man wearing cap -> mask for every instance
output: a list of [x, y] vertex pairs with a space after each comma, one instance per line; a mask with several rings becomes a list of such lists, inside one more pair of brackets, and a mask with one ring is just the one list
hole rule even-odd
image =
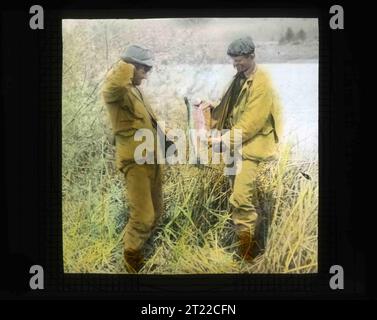
[[229, 46], [227, 53], [232, 59], [237, 72], [231, 84], [216, 107], [211, 106], [211, 128], [220, 130], [229, 129], [224, 135], [209, 141], [213, 145], [221, 145], [232, 149], [234, 145], [234, 129], [242, 130], [242, 165], [239, 173], [231, 177], [232, 193], [230, 197], [230, 202], [232, 209], [232, 218], [239, 241], [239, 253], [242, 258], [250, 262], [252, 257], [251, 252], [258, 215], [257, 213], [256, 180], [263, 163], [276, 158], [278, 153], [278, 144], [281, 133], [281, 107], [267, 73], [255, 63], [255, 46], [250, 36], [233, 41]]
[[156, 160], [157, 155], [156, 140], [153, 154], [154, 164], [138, 164], [134, 154], [136, 147], [143, 142], [134, 139], [135, 132], [139, 129], [149, 129], [157, 139], [157, 122], [156, 117], [151, 108], [145, 100], [138, 87], [152, 67], [153, 54], [150, 50], [134, 45], [130, 45], [120, 59], [109, 72], [105, 80], [102, 91], [103, 98], [108, 110], [116, 143], [116, 166], [124, 175], [127, 188], [127, 194], [129, 209], [129, 219], [125, 228], [124, 239], [124, 257], [127, 270], [131, 272], [138, 272], [143, 265], [143, 246], [150, 236], [162, 211], [161, 170]]

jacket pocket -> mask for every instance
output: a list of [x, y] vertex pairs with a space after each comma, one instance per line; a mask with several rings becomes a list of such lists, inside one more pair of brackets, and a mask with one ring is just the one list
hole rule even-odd
[[134, 128], [117, 133], [115, 137], [116, 141], [116, 161], [118, 169], [122, 170], [124, 163], [133, 162], [141, 163], [147, 161], [154, 161], [155, 149], [156, 149], [155, 140], [154, 141], [153, 148], [147, 150], [148, 147], [145, 144], [143, 148], [139, 148], [138, 152], [136, 154], [135, 152], [138, 146], [139, 146], [145, 142], [145, 137], [140, 141], [135, 141], [135, 134], [138, 129]]
[[135, 160], [134, 159], [134, 152], [136, 148], [140, 143], [140, 141], [135, 141], [134, 136], [136, 129], [132, 128], [128, 130], [125, 130], [115, 135], [116, 149], [116, 158], [117, 166], [119, 170], [122, 165], [123, 161]]
[[275, 143], [275, 139], [273, 133], [273, 129], [270, 134], [261, 134], [257, 135], [252, 139], [247, 142], [242, 148], [242, 152], [243, 158], [248, 159], [253, 159], [264, 160], [275, 157], [278, 151], [278, 144]]

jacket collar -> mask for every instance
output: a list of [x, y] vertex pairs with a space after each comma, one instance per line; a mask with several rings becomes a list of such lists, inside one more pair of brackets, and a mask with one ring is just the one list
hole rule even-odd
[[253, 75], [256, 71], [257, 67], [257, 65], [255, 62], [254, 65], [253, 69], [248, 71], [248, 74], [245, 74], [247, 77], [248, 78]]
[[[258, 67], [256, 63], [253, 70], [246, 79], [241, 89], [240, 94], [241, 96], [242, 91], [247, 88], [248, 85], [249, 87], [254, 79], [255, 75], [258, 70]], [[234, 80], [236, 78], [237, 74], [234, 76]]]
[[256, 63], [253, 71], [252, 71], [244, 83], [242, 87], [240, 92], [239, 97], [243, 94], [243, 91], [250, 87], [254, 79], [256, 73], [258, 69], [257, 65]]
[[130, 86], [130, 91], [132, 95], [138, 99], [143, 105], [146, 110], [153, 120], [157, 121], [156, 115], [154, 113], [149, 104], [145, 101], [144, 101], [142, 96], [141, 93], [138, 88], [133, 85]]
[[249, 86], [254, 79], [255, 73], [257, 72], [258, 68], [257, 64], [255, 64], [254, 68], [250, 73], [245, 82], [246, 85], [247, 83]]

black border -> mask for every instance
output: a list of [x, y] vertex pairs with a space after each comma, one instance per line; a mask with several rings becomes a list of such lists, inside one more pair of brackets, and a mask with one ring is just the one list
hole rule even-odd
[[[6, 227], [1, 240], [10, 263], [5, 266], [8, 277], [4, 292], [20, 298], [111, 297], [126, 299], [181, 299], [194, 298], [237, 299], [246, 300], [254, 298], [327, 298], [331, 299], [350, 298], [362, 299], [370, 294], [366, 281], [366, 251], [359, 247], [365, 239], [351, 234], [354, 221], [351, 211], [354, 207], [352, 200], [353, 148], [357, 148], [359, 93], [359, 71], [349, 39], [354, 33], [347, 33], [347, 19], [344, 30], [330, 30], [329, 25], [329, 7], [333, 4], [342, 4], [346, 12], [349, 7], [341, 3], [250, 3], [250, 7], [237, 2], [231, 4], [219, 2], [214, 6], [177, 8], [149, 2], [143, 3], [143, 7], [122, 2], [83, 3], [79, 2], [64, 4], [60, 3], [42, 4], [45, 11], [45, 30], [31, 31], [28, 25], [29, 16], [27, 4], [14, 10], [6, 8], [1, 17], [2, 42], [1, 71], [6, 76], [2, 77], [2, 110], [5, 127], [4, 136], [6, 154], [4, 158], [3, 173], [6, 183], [5, 217]], [[212, 16], [223, 17], [319, 17], [319, 152], [320, 174], [319, 229], [319, 274], [297, 275], [267, 275], [263, 274], [221, 275], [122, 275], [64, 274], [62, 261], [61, 198], [61, 115], [62, 36], [61, 23], [63, 18], [119, 18], [188, 17], [202, 17]], [[43, 265], [45, 272], [45, 291], [31, 291], [28, 286], [29, 268], [33, 263]], [[329, 267], [335, 264], [341, 264], [345, 270], [346, 281], [344, 290], [330, 290], [329, 285]]]

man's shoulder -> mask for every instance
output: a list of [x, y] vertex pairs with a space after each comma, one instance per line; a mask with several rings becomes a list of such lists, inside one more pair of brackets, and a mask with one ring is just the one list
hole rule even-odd
[[268, 69], [266, 69], [266, 67], [262, 65], [258, 65], [254, 75], [254, 79], [262, 80], [266, 80], [269, 79], [270, 75]]
[[260, 87], [259, 86], [267, 87], [265, 86], [271, 86], [271, 79], [269, 71], [263, 66], [258, 65], [258, 67], [254, 75], [254, 80], [253, 78], [254, 86]]

